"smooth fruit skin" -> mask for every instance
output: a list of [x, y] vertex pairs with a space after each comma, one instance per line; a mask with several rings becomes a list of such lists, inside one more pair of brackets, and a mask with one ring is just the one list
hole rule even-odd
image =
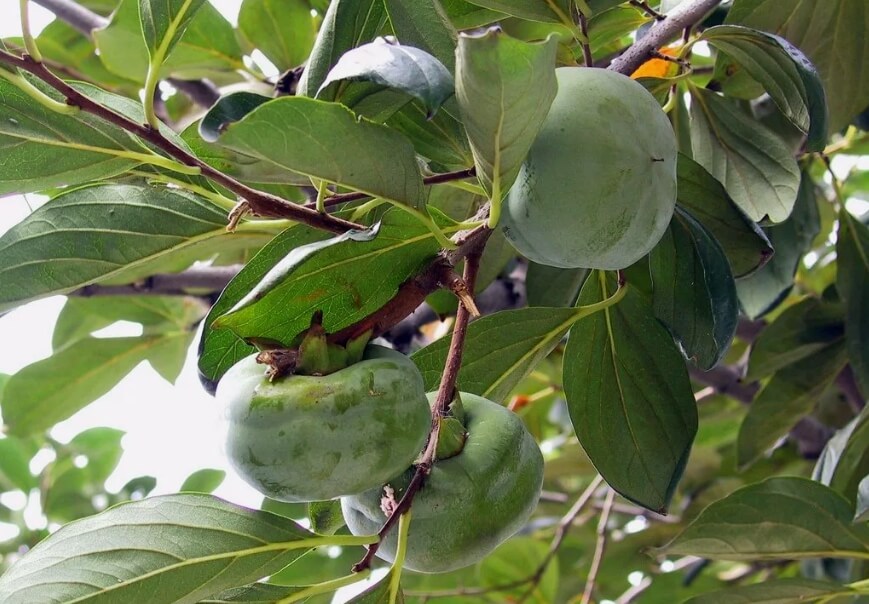
[[651, 250], [664, 234], [675, 208], [677, 141], [669, 121], [653, 96], [634, 80], [615, 72], [593, 68], [563, 67], [556, 70], [559, 88], [548, 115], [502, 207], [501, 225], [504, 233], [518, 251], [534, 262], [562, 268], [620, 269], [631, 265]]
[[319, 501], [364, 491], [381, 484], [408, 466], [424, 446], [431, 426], [430, 410], [419, 371], [406, 356], [384, 347], [369, 345], [361, 362], [323, 377], [295, 375], [269, 382], [254, 355], [239, 362], [229, 370], [219, 383], [216, 396], [226, 410], [228, 421], [226, 452], [231, 463], [243, 479], [267, 497], [288, 502]]
[[[537, 504], [543, 482], [543, 458], [535, 441], [516, 415], [502, 406], [476, 395], [462, 393], [461, 397], [467, 420], [468, 437], [463, 450], [458, 455], [435, 463], [431, 473], [414, 499], [404, 568], [425, 573], [447, 572], [476, 563], [524, 526]], [[349, 529], [354, 535], [376, 534], [386, 518], [380, 506], [383, 488], [375, 488], [360, 495], [342, 498], [342, 510]], [[392, 530], [378, 549], [377, 556], [391, 562], [394, 558], [396, 546], [396, 531]], [[414, 471], [410, 469], [387, 483], [395, 490], [394, 499], [401, 499]]]

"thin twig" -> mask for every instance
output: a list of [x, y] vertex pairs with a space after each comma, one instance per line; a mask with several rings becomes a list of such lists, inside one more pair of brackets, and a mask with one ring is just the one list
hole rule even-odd
[[131, 133], [152, 144], [176, 160], [186, 165], [199, 168], [202, 174], [248, 201], [257, 215], [291, 219], [315, 228], [337, 233], [342, 233], [352, 229], [361, 229], [360, 225], [326, 214], [320, 213], [286, 201], [274, 195], [254, 189], [219, 171], [163, 136], [161, 132], [145, 124], [138, 123], [92, 100], [58, 77], [44, 65], [26, 56], [22, 57], [0, 50], [0, 62], [22, 69], [36, 76], [66, 97], [67, 103], [75, 106]]
[[653, 18], [658, 21], [664, 20], [667, 17], [654, 9], [644, 0], [629, 0], [630, 4], [640, 9]]
[[579, 8], [576, 8], [576, 19], [583, 37], [581, 44], [585, 67], [594, 67], [594, 61], [591, 50], [589, 37], [588, 18]]
[[[470, 313], [463, 305], [459, 304], [447, 359], [435, 403], [432, 409], [432, 427], [428, 442], [413, 476], [403, 496], [378, 532], [379, 540], [368, 546], [365, 556], [353, 566], [353, 571], [358, 572], [369, 568], [380, 544], [401, 515], [411, 507], [411, 503], [430, 472], [435, 460], [440, 423], [439, 419], [445, 415], [449, 404], [452, 400], [462, 356]], [[488, 232], [466, 256], [463, 278], [472, 290], [475, 284], [480, 262], [480, 258], [488, 236]]]
[[593, 560], [587, 578], [582, 598], [579, 604], [590, 604], [592, 596], [595, 586], [596, 578], [601, 566], [606, 547], [607, 534], [607, 525], [614, 500], [615, 491], [610, 488], [603, 506], [597, 527], [597, 540]]
[[232, 265], [228, 266], [192, 268], [178, 273], [156, 274], [131, 284], [119, 285], [110, 285], [94, 284], [85, 286], [68, 294], [69, 296], [82, 297], [132, 295], [187, 295], [192, 292], [199, 293], [212, 293], [222, 290], [240, 270], [241, 265]]
[[632, 586], [621, 595], [615, 602], [615, 604], [630, 604], [647, 589], [651, 586], [653, 581], [651, 576], [646, 576], [636, 585]]
[[686, 0], [678, 5], [666, 15], [664, 19], [656, 22], [645, 35], [640, 38], [620, 56], [613, 60], [608, 69], [627, 75], [632, 73], [651, 57], [651, 52], [662, 47], [682, 32], [684, 28], [694, 25], [719, 4], [722, 0]]

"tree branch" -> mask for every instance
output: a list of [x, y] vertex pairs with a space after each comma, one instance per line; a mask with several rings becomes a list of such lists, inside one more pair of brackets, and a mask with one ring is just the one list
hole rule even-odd
[[652, 57], [652, 51], [657, 50], [677, 36], [686, 28], [694, 25], [719, 4], [722, 0], [686, 0], [665, 15], [664, 19], [658, 21], [640, 38], [620, 56], [613, 60], [608, 68], [626, 75], [630, 75], [647, 60]]
[[93, 284], [85, 286], [68, 294], [69, 296], [84, 297], [130, 295], [192, 295], [210, 293], [222, 291], [231, 280], [239, 271], [242, 265], [230, 265], [228, 266], [192, 268], [178, 273], [156, 274], [134, 283], [121, 285], [111, 285]]
[[581, 600], [581, 604], [590, 604], [597, 577], [606, 547], [607, 533], [607, 525], [614, 501], [615, 492], [611, 487], [608, 491], [597, 526], [597, 540], [593, 560], [587, 578], [583, 595]]

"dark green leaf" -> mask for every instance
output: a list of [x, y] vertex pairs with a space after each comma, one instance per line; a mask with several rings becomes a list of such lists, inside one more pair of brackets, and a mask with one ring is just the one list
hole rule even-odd
[[399, 586], [395, 599], [391, 595], [393, 578], [396, 572], [400, 573], [401, 569], [390, 568], [389, 572], [385, 575], [376, 583], [360, 594], [347, 601], [347, 604], [404, 604], [405, 600]]
[[460, 30], [477, 28], [497, 22], [508, 16], [503, 13], [478, 6], [466, 0], [440, 0], [441, 5], [455, 28]]
[[422, 49], [435, 57], [452, 73], [455, 69], [455, 52], [458, 34], [450, 21], [439, 0], [383, 0], [394, 32], [400, 43]]
[[307, 0], [244, 0], [241, 5], [238, 18], [239, 31], [253, 47], [258, 49], [281, 71], [293, 68], [303, 64], [309, 55], [317, 34], [317, 23], [311, 12], [311, 8]]
[[[467, 333], [461, 368], [457, 380], [458, 387], [463, 391], [480, 395], [497, 402], [502, 402], [529, 372], [544, 358], [549, 354], [580, 315], [577, 308], [526, 308], [495, 313], [470, 323]], [[414, 353], [411, 357], [422, 373], [427, 392], [436, 389], [440, 381], [448, 351], [450, 338], [446, 336]]]
[[707, 29], [701, 37], [739, 63], [750, 76], [762, 84], [767, 92], [785, 116], [808, 137], [807, 146], [809, 151], [822, 151], [827, 141], [827, 104], [823, 85], [816, 69], [803, 53], [784, 38], [749, 28], [731, 25], [724, 25]]
[[195, 602], [236, 585], [249, 583], [276, 572], [313, 547], [329, 543], [329, 538], [318, 538], [287, 519], [265, 512], [248, 510], [207, 495], [186, 494], [158, 497], [116, 506], [102, 513], [62, 527], [26, 554], [0, 578], [0, 600], [9, 604], [28, 604], [49, 600], [60, 601]]
[[331, 69], [346, 51], [373, 40], [381, 29], [386, 19], [386, 13], [382, 0], [332, 0], [325, 15], [309, 58], [297, 87], [300, 96], [314, 97]]
[[570, 22], [570, 5], [568, 0], [467, 0], [477, 5], [524, 19], [547, 22]]
[[669, 555], [694, 555], [711, 559], [742, 560], [799, 559], [822, 557], [839, 558], [848, 557], [869, 558], [869, 528], [851, 524], [853, 511], [844, 498], [834, 491], [814, 481], [796, 477], [776, 477], [743, 488], [709, 506], [673, 541], [662, 549]]
[[[452, 76], [442, 63], [429, 53], [410, 46], [402, 46], [388, 43], [381, 37], [373, 42], [351, 50], [343, 55], [329, 73], [320, 90], [343, 81], [359, 81], [372, 83], [406, 93], [420, 100], [426, 108], [429, 116], [433, 115], [446, 99], [454, 94], [454, 86]], [[343, 102], [341, 94], [334, 96]]]
[[190, 297], [170, 296], [110, 296], [108, 297], [72, 297], [68, 298], [55, 324], [52, 340], [52, 347], [55, 351], [118, 321], [127, 321], [141, 323], [144, 335], [156, 335], [164, 331], [181, 331], [188, 330], [203, 317], [207, 309], [198, 299]]
[[[619, 303], [580, 321], [571, 330], [564, 356], [564, 387], [571, 419], [579, 441], [601, 475], [620, 494], [652, 510], [662, 511], [667, 508], [684, 469], [697, 428], [697, 411], [684, 360], [666, 330], [655, 318], [648, 302], [629, 284], [627, 293]], [[579, 305], [599, 303], [614, 293], [614, 283], [600, 271], [586, 281], [579, 298]]]
[[[232, 26], [211, 3], [204, 3], [196, 12], [180, 40], [176, 40], [174, 48], [159, 70], [162, 77], [173, 76], [185, 79], [208, 77], [237, 82], [241, 78], [234, 72], [246, 69], [242, 59], [242, 53]], [[108, 70], [121, 77], [136, 82], [143, 82], [148, 69], [149, 55], [140, 23], [138, 0], [122, 0], [113, 14], [110, 26], [93, 31], [94, 40], [99, 51], [99, 58]]]
[[294, 172], [353, 188], [376, 197], [381, 197], [415, 206], [421, 205], [425, 194], [421, 176], [412, 145], [404, 136], [387, 127], [364, 120], [360, 122], [351, 111], [340, 105], [302, 97], [282, 97], [263, 104], [240, 120], [225, 127], [218, 141], [221, 145]]
[[749, 585], [729, 587], [725, 590], [709, 593], [689, 599], [685, 604], [793, 604], [818, 600], [827, 597], [855, 595], [855, 591], [846, 586], [828, 582], [797, 578], [786, 578]]
[[800, 180], [798, 167], [791, 151], [781, 139], [741, 111], [728, 100], [713, 92], [695, 87], [692, 91], [691, 118], [692, 147], [694, 159], [723, 184], [731, 197], [752, 220], [759, 221], [767, 217], [774, 222], [781, 222], [791, 214]]
[[198, 10], [205, 0], [161, 0], [155, 2], [151, 0], [139, 0], [139, 9], [141, 23], [146, 45], [153, 60], [163, 61], [184, 33], [187, 27]]
[[737, 291], [743, 311], [751, 318], [757, 318], [774, 308], [787, 294], [793, 285], [795, 275], [803, 256], [811, 247], [813, 241], [820, 229], [820, 222], [814, 184], [808, 175], [804, 174], [792, 214], [785, 222], [763, 229], [776, 252], [772, 259], [759, 270], [745, 278], [737, 280]]
[[473, 159], [464, 129], [461, 123], [446, 111], [440, 111], [429, 120], [426, 111], [419, 102], [412, 102], [405, 105], [388, 119], [387, 125], [402, 133], [409, 138], [418, 154], [449, 169], [467, 168], [473, 165]]
[[340, 500], [336, 500], [317, 502], [312, 502], [308, 504], [308, 517], [311, 523], [311, 529], [318, 534], [331, 535], [335, 533], [345, 525], [344, 517], [342, 513]]
[[618, 7], [610, 10], [594, 11], [588, 23], [588, 32], [591, 52], [594, 57], [612, 53], [623, 47], [625, 39], [630, 40], [628, 36], [649, 20], [646, 15], [632, 7]]
[[686, 155], [679, 153], [677, 165], [677, 202], [702, 224], [719, 243], [727, 256], [735, 277], [743, 277], [753, 272], [765, 264], [773, 255], [772, 246], [761, 228], [744, 213], [735, 203], [723, 187], [706, 169]]
[[655, 316], [667, 325], [679, 343], [686, 357], [702, 369], [708, 370], [718, 364], [728, 350], [736, 329], [738, 313], [738, 303], [734, 281], [726, 256], [717, 241], [687, 212], [678, 207], [667, 231], [650, 255], [650, 269], [654, 287], [653, 304]]
[[[75, 185], [116, 175], [142, 163], [142, 158], [121, 157], [120, 154], [131, 152], [147, 157], [147, 150], [131, 136], [119, 128], [81, 111], [72, 116], [59, 114], [38, 103], [5, 79], [0, 78], [0, 152], [4, 156], [0, 167], [0, 195], [10, 193], [26, 193], [63, 185]], [[63, 99], [46, 87], [37, 85], [47, 94], [58, 101]], [[80, 86], [81, 91], [87, 93], [88, 86]]]
[[764, 328], [752, 345], [746, 381], [753, 381], [765, 377], [786, 366], [810, 356], [834, 341], [842, 338], [844, 331], [844, 318], [841, 305], [823, 301], [809, 296], [784, 310], [771, 324]]
[[821, 395], [847, 363], [844, 343], [838, 339], [815, 353], [777, 371], [752, 403], [740, 429], [737, 447], [737, 461], [741, 468], [750, 465], [790, 430], [796, 422], [813, 409]]
[[249, 92], [241, 91], [222, 96], [209, 110], [199, 123], [198, 132], [202, 139], [210, 144], [218, 141], [225, 127], [232, 123], [239, 121], [256, 108], [273, 98]]
[[526, 276], [526, 291], [529, 306], [573, 306], [583, 284], [589, 273], [588, 269], [563, 269], [539, 264], [529, 261]]
[[198, 258], [205, 258], [218, 251], [227, 251], [264, 244], [272, 235], [265, 229], [241, 227], [234, 235], [225, 231], [226, 218], [221, 210], [203, 199], [176, 189], [127, 185], [99, 185], [72, 190], [54, 198], [0, 237], [0, 311], [46, 296], [68, 292], [98, 280], [127, 278], [131, 280], [162, 270], [181, 270]]
[[829, 130], [834, 133], [846, 126], [852, 117], [864, 110], [869, 103], [869, 80], [866, 76], [865, 66], [869, 64], [869, 46], [865, 42], [864, 30], [869, 18], [869, 5], [861, 0], [827, 0], [820, 2], [801, 0], [735, 0], [725, 22], [743, 25], [784, 37], [808, 56], [821, 74], [828, 101], [830, 119]]
[[2, 405], [3, 417], [11, 434], [26, 435], [50, 428], [56, 423], [67, 418], [110, 390], [139, 363], [187, 346], [193, 334], [174, 332], [159, 336], [144, 337], [90, 338], [81, 339], [45, 359], [29, 365], [11, 377], [4, 391]]
[[230, 604], [234, 603], [255, 604], [273, 604], [291, 596], [305, 588], [301, 586], [287, 586], [264, 583], [256, 583], [246, 586], [229, 589], [214, 596], [201, 600], [199, 604]]
[[869, 228], [843, 209], [839, 217], [839, 227], [837, 245], [838, 270], [837, 275], [837, 288], [839, 295], [845, 300], [845, 331], [850, 361], [863, 393], [869, 393], [869, 311], [869, 234]]
[[555, 63], [557, 40], [553, 35], [543, 42], [535, 43], [522, 42], [493, 29], [477, 36], [461, 35], [457, 51], [456, 78], [456, 94], [477, 167], [477, 177], [497, 205], [513, 183], [556, 94]]
[[248, 294], [214, 322], [214, 327], [229, 328], [242, 338], [257, 338], [289, 345], [300, 332], [309, 327], [312, 315], [316, 310], [327, 308], [322, 325], [329, 334], [356, 322], [380, 307], [395, 295], [400, 284], [416, 273], [437, 253], [439, 246], [433, 235], [412, 216], [396, 209], [386, 214], [378, 230], [353, 232], [295, 249], [271, 268]]
[[178, 492], [188, 492], [211, 493], [221, 485], [226, 476], [226, 472], [222, 470], [205, 468], [196, 471], [186, 478]]
[[[216, 318], [225, 313], [253, 289], [275, 265], [295, 248], [329, 237], [325, 232], [301, 225], [296, 225], [286, 230], [277, 236], [259, 251], [227, 285], [203, 322], [204, 326], [199, 343], [199, 371], [208, 388], [214, 385], [231, 366], [243, 358], [253, 353], [257, 349], [248, 345], [231, 331], [227, 329], [214, 330], [211, 326]], [[327, 315], [323, 318], [327, 321], [331, 318]]]

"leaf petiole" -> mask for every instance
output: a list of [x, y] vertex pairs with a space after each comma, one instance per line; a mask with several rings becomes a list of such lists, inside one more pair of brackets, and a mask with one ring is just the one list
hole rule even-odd
[[50, 110], [60, 114], [71, 115], [79, 112], [79, 107], [55, 100], [44, 93], [19, 74], [0, 68], [0, 77], [7, 80], [41, 105]]
[[409, 529], [411, 518], [411, 510], [409, 510], [400, 516], [399, 521], [396, 552], [394, 561], [390, 572], [389, 585], [389, 604], [395, 604], [398, 600], [401, 576], [401, 571], [406, 555]]
[[291, 595], [278, 601], [277, 604], [290, 604], [304, 600], [317, 595], [333, 592], [342, 587], [354, 584], [367, 578], [370, 574], [370, 570], [365, 570], [332, 580], [313, 585]]
[[30, 28], [29, 17], [29, 0], [20, 0], [20, 15], [23, 41], [26, 49], [31, 58], [38, 62], [42, 62], [42, 56], [39, 50]]

